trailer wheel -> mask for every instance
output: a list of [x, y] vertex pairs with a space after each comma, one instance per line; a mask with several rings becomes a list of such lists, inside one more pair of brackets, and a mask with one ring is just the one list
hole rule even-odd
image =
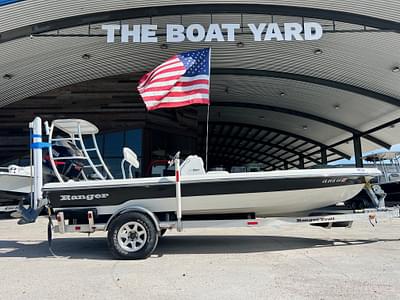
[[144, 214], [136, 212], [128, 212], [130, 213], [125, 213], [115, 218], [109, 226], [107, 239], [109, 248], [113, 256], [119, 259], [144, 259], [151, 255], [158, 243], [158, 234], [155, 225], [151, 219]]

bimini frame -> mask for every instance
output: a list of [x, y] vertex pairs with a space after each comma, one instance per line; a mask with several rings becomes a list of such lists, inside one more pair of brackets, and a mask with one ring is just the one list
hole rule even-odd
[[[56, 164], [56, 160], [67, 160], [78, 159], [86, 162], [82, 169], [81, 174], [84, 180], [88, 180], [88, 177], [86, 169], [91, 169], [97, 176], [96, 180], [114, 179], [111, 173], [105, 163], [99, 150], [96, 139], [96, 135], [99, 131], [97, 127], [91, 123], [87, 121], [79, 119], [64, 119], [60, 120], [54, 120], [51, 124], [49, 132], [49, 142], [52, 146], [56, 141], [68, 141], [73, 143], [78, 149], [82, 151], [83, 155], [79, 156], [54, 157], [53, 152], [49, 150], [49, 155], [51, 164], [56, 176], [60, 182], [65, 182], [58, 171]], [[67, 134], [67, 137], [54, 137], [56, 129], [58, 129]], [[91, 138], [92, 140], [93, 147], [89, 148], [85, 146], [85, 138]], [[96, 156], [95, 159], [98, 159], [100, 163], [95, 164], [89, 154], [89, 153], [94, 152]]]

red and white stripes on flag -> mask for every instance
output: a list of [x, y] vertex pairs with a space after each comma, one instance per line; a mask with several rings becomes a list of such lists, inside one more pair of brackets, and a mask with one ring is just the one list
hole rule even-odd
[[161, 108], [166, 108], [179, 107], [194, 104], [209, 104], [210, 49], [202, 49], [179, 54], [169, 59], [150, 72], [144, 75], [139, 82], [138, 90], [148, 110], [153, 110]]

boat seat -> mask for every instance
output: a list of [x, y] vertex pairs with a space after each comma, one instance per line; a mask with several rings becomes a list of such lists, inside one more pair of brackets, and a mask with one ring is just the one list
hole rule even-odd
[[123, 178], [126, 179], [125, 167], [125, 163], [126, 161], [129, 165], [129, 178], [133, 178], [132, 171], [132, 167], [137, 168], [135, 169], [139, 168], [139, 161], [138, 161], [136, 153], [129, 148], [128, 147], [124, 147], [123, 150], [123, 159], [121, 162], [121, 167]]

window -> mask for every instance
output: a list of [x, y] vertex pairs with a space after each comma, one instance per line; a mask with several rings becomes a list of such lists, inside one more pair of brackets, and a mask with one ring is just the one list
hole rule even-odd
[[104, 147], [104, 156], [107, 157], [113, 157], [118, 156], [122, 157], [122, 149], [124, 142], [124, 133], [123, 131], [121, 132], [116, 132], [105, 134]]

